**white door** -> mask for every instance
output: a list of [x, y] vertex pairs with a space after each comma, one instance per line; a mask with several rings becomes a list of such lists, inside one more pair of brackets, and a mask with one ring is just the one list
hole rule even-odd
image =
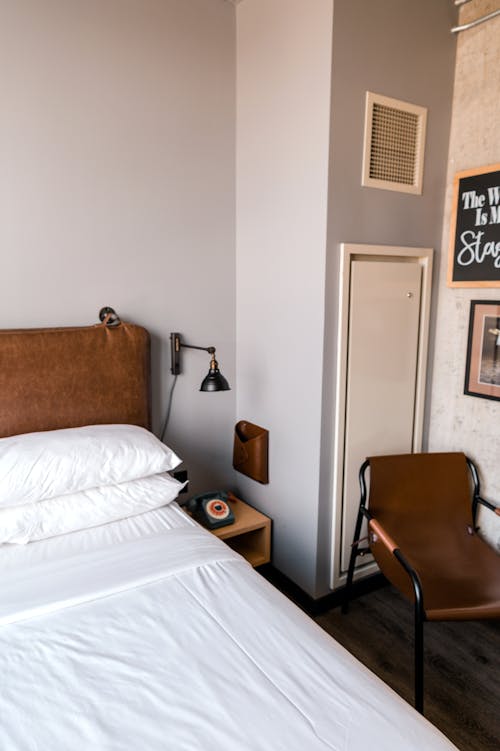
[[[404, 453], [420, 449], [414, 446], [414, 429], [422, 279], [422, 268], [417, 259], [387, 258], [374, 260], [367, 258], [352, 260], [350, 268], [349, 325], [347, 352], [344, 459], [343, 464], [340, 574], [347, 570], [360, 496], [358, 478], [359, 468], [367, 456], [395, 453]], [[367, 558], [357, 560], [366, 564]]]

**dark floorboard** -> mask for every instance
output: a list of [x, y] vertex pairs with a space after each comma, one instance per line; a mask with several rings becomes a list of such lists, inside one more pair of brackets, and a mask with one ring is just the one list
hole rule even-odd
[[[449, 738], [462, 751], [500, 751], [500, 623], [492, 621], [477, 622], [448, 622], [426, 623], [424, 627], [425, 652], [424, 705], [425, 716]], [[413, 608], [392, 587], [386, 586], [351, 602], [349, 614], [343, 615], [338, 607], [314, 618], [316, 622], [410, 703], [413, 703]]]

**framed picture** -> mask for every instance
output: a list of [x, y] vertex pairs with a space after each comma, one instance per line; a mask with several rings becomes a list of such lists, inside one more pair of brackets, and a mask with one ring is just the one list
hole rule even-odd
[[492, 165], [458, 172], [454, 177], [449, 256], [448, 287], [500, 287], [500, 163]]
[[464, 394], [495, 400], [500, 400], [500, 301], [471, 300], [471, 304]]

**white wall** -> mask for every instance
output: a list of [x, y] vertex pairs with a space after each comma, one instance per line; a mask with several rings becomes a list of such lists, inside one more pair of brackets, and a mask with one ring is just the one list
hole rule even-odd
[[[470, 300], [475, 299], [500, 300], [500, 289], [450, 289], [446, 284], [452, 201], [452, 185], [454, 173], [462, 170], [492, 164], [500, 161], [500, 18], [498, 17], [460, 34], [458, 39], [452, 123], [450, 139], [446, 201], [443, 226], [436, 341], [431, 401], [431, 417], [428, 448], [433, 451], [446, 450], [463, 450], [476, 461], [480, 469], [483, 495], [500, 503], [499, 429], [500, 419], [500, 402], [463, 395]], [[465, 23], [500, 7], [499, 0], [475, 0], [461, 10], [460, 22]], [[486, 510], [480, 515], [480, 524], [489, 542], [500, 551], [500, 519]]]
[[[17, 0], [0, 5], [0, 254], [0, 325], [5, 328], [95, 323], [100, 306], [112, 304], [123, 318], [145, 325], [153, 335], [154, 423], [158, 426], [170, 383], [168, 342], [169, 331], [180, 331], [191, 344], [216, 345], [222, 370], [235, 388], [234, 120], [235, 116], [235, 7], [223, 0]], [[169, 436], [195, 477], [194, 489], [228, 484], [231, 472], [231, 435], [235, 409], [235, 392], [201, 395], [197, 389], [208, 368], [208, 355], [188, 351], [184, 356], [185, 375], [178, 377]]]
[[274, 564], [307, 591], [314, 591], [318, 505], [327, 205], [332, 18], [333, 0], [246, 0], [237, 6], [237, 417], [255, 422], [270, 430], [270, 484], [263, 487], [239, 474], [237, 480], [241, 494], [274, 519]]

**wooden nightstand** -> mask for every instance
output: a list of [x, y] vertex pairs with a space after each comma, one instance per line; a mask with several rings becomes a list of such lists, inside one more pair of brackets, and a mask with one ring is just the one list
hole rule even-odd
[[235, 520], [233, 524], [218, 528], [210, 531], [243, 556], [254, 567], [270, 562], [271, 554], [271, 519], [239, 499], [228, 502], [235, 516]]

